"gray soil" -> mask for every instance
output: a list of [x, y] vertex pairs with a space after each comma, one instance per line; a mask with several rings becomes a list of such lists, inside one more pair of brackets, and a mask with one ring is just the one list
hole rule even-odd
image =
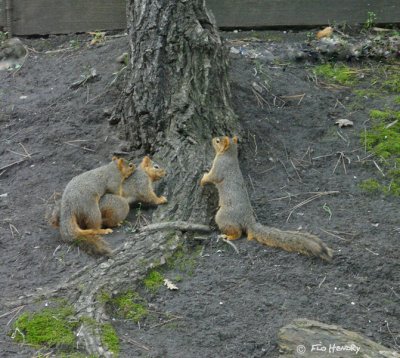
[[[248, 35], [229, 36], [232, 96], [235, 110], [242, 124], [240, 161], [256, 216], [260, 222], [283, 229], [302, 230], [316, 234], [334, 250], [334, 257], [331, 263], [261, 246], [243, 239], [234, 242], [239, 252], [212, 235], [206, 240], [194, 239], [186, 244], [185, 251], [196, 259], [190, 269], [180, 268], [165, 270], [164, 275], [173, 280], [180, 276], [177, 292], [162, 287], [155, 294], [141, 288], [141, 293], [147, 300], [152, 314], [139, 324], [115, 319], [113, 323], [121, 339], [121, 357], [278, 357], [277, 331], [297, 317], [312, 319], [354, 330], [394, 350], [400, 349], [400, 303], [399, 198], [366, 194], [357, 187], [361, 181], [380, 174], [363, 147], [360, 136], [366, 125], [371, 105], [385, 107], [385, 98], [378, 98], [355, 111], [348, 109], [354, 98], [349, 89], [325, 88], [310, 80], [312, 61], [293, 61], [292, 47], [301, 44], [307, 34], [279, 34], [280, 40], [248, 42], [242, 39]], [[7, 299], [55, 285], [90, 262], [103, 262], [61, 242], [56, 232], [44, 221], [44, 212], [53, 193], [61, 191], [72, 177], [107, 162], [121, 146], [115, 128], [108, 123], [103, 111], [113, 107], [120, 89], [109, 85], [120, 67], [114, 59], [127, 49], [126, 37], [110, 39], [102, 47], [87, 47], [88, 37], [81, 35], [22, 40], [30, 49], [29, 56], [18, 73], [0, 72], [0, 168], [0, 189], [0, 297]], [[0, 357], [32, 357], [38, 349], [14, 343], [9, 336], [13, 317], [0, 303]], [[130, 238], [125, 226], [106, 238], [114, 248]], [[88, 73], [94, 67], [100, 78], [76, 89], [69, 86]], [[340, 118], [352, 119], [354, 126], [340, 129], [333, 123]], [[265, 85], [261, 96], [267, 101], [257, 100], [252, 82]], [[81, 45], [75, 49], [44, 53], [70, 46], [72, 40]], [[321, 195], [295, 209], [297, 205], [316, 194]], [[140, 210], [150, 220], [151, 210]], [[167, 176], [162, 185], [169, 185]]]

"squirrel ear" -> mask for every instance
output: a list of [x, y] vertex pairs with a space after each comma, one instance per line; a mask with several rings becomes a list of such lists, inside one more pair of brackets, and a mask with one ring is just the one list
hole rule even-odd
[[143, 166], [146, 167], [150, 165], [150, 158], [147, 156], [145, 156], [142, 161]]
[[236, 136], [235, 135], [232, 139], [233, 143], [236, 144], [238, 143], [238, 137]]

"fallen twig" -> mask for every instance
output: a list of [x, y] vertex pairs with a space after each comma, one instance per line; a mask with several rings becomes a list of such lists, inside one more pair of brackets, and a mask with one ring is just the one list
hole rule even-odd
[[72, 141], [68, 142], [64, 142], [65, 144], [78, 148], [88, 151], [93, 152], [95, 152], [95, 150], [88, 148], [84, 146], [85, 147], [82, 147], [78, 145], [71, 143]]
[[1, 171], [5, 169], [9, 168], [13, 166], [21, 163], [28, 159], [28, 157], [24, 157], [23, 159], [13, 162], [0, 168], [0, 172]]
[[374, 252], [371, 250], [367, 248], [365, 248], [366, 250], [367, 251], [371, 253], [376, 256], [379, 256], [379, 253]]
[[385, 175], [381, 168], [379, 166], [374, 159], [373, 162], [376, 167], [382, 175], [384, 178], [385, 176]]
[[296, 205], [291, 209], [289, 214], [286, 220], [287, 223], [294, 211], [312, 201], [323, 196], [327, 195], [336, 194], [340, 192], [338, 191], [329, 191], [325, 192], [320, 192], [312, 196], [300, 203]]
[[1, 315], [0, 314], [0, 318], [2, 318], [8, 315], [12, 314], [16, 311], [18, 311], [18, 312], [23, 308], [26, 306], [24, 305], [17, 307], [8, 312], [5, 313]]
[[90, 71], [90, 73], [83, 78], [71, 84], [70, 87], [72, 89], [76, 89], [83, 85], [96, 79], [99, 77], [95, 68], [91, 68]]
[[304, 98], [306, 94], [307, 93], [302, 93], [304, 94], [296, 95], [280, 96], [280, 99], [295, 99], [299, 98], [299, 100], [297, 104], [299, 106]]
[[320, 283], [319, 282], [318, 288], [321, 288], [322, 284], [324, 283], [326, 279], [326, 274]]
[[327, 234], [340, 239], [341, 240], [345, 241], [349, 241], [349, 240], [342, 237], [332, 232], [325, 230], [321, 228], [318, 228], [322, 231]]
[[146, 351], [150, 351], [150, 348], [142, 344], [131, 338], [124, 336], [123, 335], [122, 339], [127, 342], [132, 344]]
[[19, 231], [18, 230], [13, 224], [9, 223], [9, 227], [13, 238], [14, 238], [14, 231], [20, 235]]
[[24, 305], [17, 308], [15, 313], [12, 317], [8, 322], [6, 326], [9, 326], [11, 322], [16, 318], [14, 317], [17, 317], [19, 313], [25, 306]]
[[226, 239], [226, 235], [222, 234], [218, 236], [218, 239], [220, 239], [224, 242], [231, 246], [235, 251], [237, 254], [241, 254], [240, 253], [238, 249], [231, 241]]

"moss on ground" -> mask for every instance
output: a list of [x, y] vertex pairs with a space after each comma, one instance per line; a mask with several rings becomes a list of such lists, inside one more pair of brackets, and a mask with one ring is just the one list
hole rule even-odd
[[381, 191], [381, 184], [375, 179], [368, 179], [366, 180], [365, 180], [359, 184], [360, 189], [369, 193], [376, 193]]
[[357, 71], [343, 64], [334, 64], [329, 63], [325, 64], [319, 65], [315, 67], [314, 71], [317, 76], [320, 76], [327, 80], [341, 85], [348, 86], [352, 86], [356, 84], [358, 80], [357, 75]]
[[360, 184], [360, 188], [367, 192], [380, 192], [389, 195], [400, 196], [400, 111], [396, 111], [391, 109], [385, 110], [377, 110], [375, 109], [370, 111], [370, 117], [372, 125], [370, 129], [361, 135], [361, 140], [367, 150], [372, 152], [378, 157], [381, 164], [381, 169], [384, 173], [385, 177], [379, 181], [374, 179], [368, 179]]
[[192, 248], [189, 252], [189, 248], [182, 246], [179, 247], [171, 257], [167, 259], [166, 270], [176, 270], [182, 273], [185, 273], [189, 275], [192, 275], [197, 264], [197, 259], [202, 248], [201, 245], [199, 245], [193, 249]]
[[102, 342], [106, 347], [107, 349], [116, 355], [120, 352], [120, 342], [117, 334], [114, 328], [110, 323], [106, 323], [101, 326], [101, 336]]
[[149, 272], [143, 282], [145, 287], [152, 292], [155, 292], [163, 285], [164, 281], [164, 277], [158, 270], [154, 269]]
[[130, 290], [111, 298], [108, 302], [108, 304], [111, 305], [111, 309], [114, 315], [119, 318], [126, 319], [130, 319], [134, 321], [134, 322], [138, 322], [145, 318], [148, 314], [147, 303], [137, 292]]
[[365, 147], [378, 156], [385, 159], [400, 157], [400, 112], [391, 110], [382, 111], [380, 110], [370, 110], [370, 117], [372, 121], [372, 128], [362, 135], [362, 137], [365, 142]]
[[14, 324], [13, 336], [16, 341], [32, 345], [36, 347], [44, 346], [49, 347], [56, 347], [66, 351], [74, 349], [76, 341], [74, 330], [78, 327], [79, 323], [74, 317], [74, 310], [69, 306], [64, 306], [60, 307], [45, 308], [37, 312], [25, 312], [18, 318]]
[[[57, 356], [63, 358], [94, 358], [94, 355], [90, 355], [76, 351], [76, 331], [80, 325], [84, 322], [91, 325], [99, 325], [94, 319], [84, 317], [79, 320], [75, 318], [75, 312], [72, 307], [65, 304], [54, 307], [45, 308], [36, 312], [25, 312], [17, 319], [13, 326], [12, 336], [17, 342], [31, 345], [37, 347], [57, 348], [58, 352]], [[119, 339], [114, 329], [111, 324], [103, 324], [101, 327], [101, 338], [107, 349], [117, 355], [119, 351]]]
[[382, 96], [382, 93], [376, 89], [372, 88], [367, 88], [369, 89], [355, 89], [353, 92], [356, 96], [361, 97], [374, 98], [378, 98]]
[[396, 73], [398, 74], [392, 74], [389, 79], [383, 82], [383, 87], [389, 91], [390, 92], [396, 93], [400, 93], [400, 74]]

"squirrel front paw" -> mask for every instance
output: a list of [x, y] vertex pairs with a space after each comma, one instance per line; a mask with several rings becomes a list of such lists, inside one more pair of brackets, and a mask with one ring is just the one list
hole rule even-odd
[[158, 198], [158, 204], [166, 204], [168, 201], [166, 197], [162, 196]]
[[200, 185], [203, 186], [206, 184], [207, 184], [208, 181], [207, 180], [208, 173], [205, 173], [202, 178], [200, 182]]

